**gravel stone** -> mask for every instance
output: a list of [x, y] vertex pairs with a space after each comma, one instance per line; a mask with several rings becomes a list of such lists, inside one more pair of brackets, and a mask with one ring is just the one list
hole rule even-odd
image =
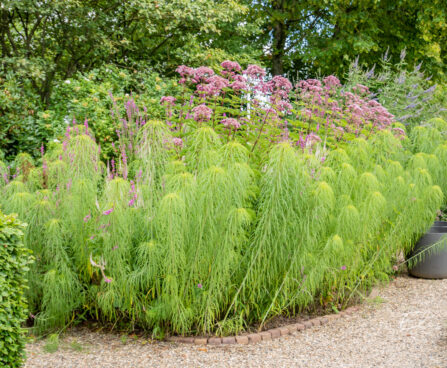
[[[237, 336], [238, 345], [202, 346], [169, 342], [157, 342], [143, 338], [129, 339], [124, 343], [117, 334], [94, 332], [80, 328], [71, 330], [61, 337], [59, 351], [48, 354], [43, 348], [45, 339], [27, 345], [27, 357], [26, 368], [97, 368], [200, 367], [281, 367], [316, 368], [324, 367], [363, 368], [383, 367], [392, 368], [447, 368], [447, 280], [429, 280], [400, 277], [385, 288], [380, 288], [374, 298], [370, 298], [353, 314], [346, 318], [332, 319], [330, 323], [269, 341], [264, 341], [250, 345], [239, 345], [243, 341], [249, 342], [247, 336]], [[75, 342], [82, 345], [82, 350], [72, 348]]]

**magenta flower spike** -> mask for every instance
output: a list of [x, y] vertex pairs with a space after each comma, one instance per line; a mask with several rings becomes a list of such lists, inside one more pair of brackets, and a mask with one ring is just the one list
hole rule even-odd
[[113, 207], [103, 212], [103, 215], [106, 216], [110, 214], [114, 211], [114, 208]]

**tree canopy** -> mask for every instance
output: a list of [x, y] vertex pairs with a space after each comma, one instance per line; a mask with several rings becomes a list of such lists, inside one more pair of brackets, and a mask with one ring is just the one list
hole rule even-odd
[[252, 26], [240, 21], [248, 11], [248, 7], [234, 0], [211, 1], [207, 0], [134, 0], [128, 1], [106, 0], [8, 0], [3, 2], [1, 8], [0, 39], [3, 73], [12, 72], [28, 81], [41, 98], [43, 103], [48, 103], [55, 80], [68, 78], [78, 71], [86, 71], [105, 63], [113, 62], [128, 68], [140, 62], [166, 74], [172, 72], [178, 64], [200, 62], [204, 59], [221, 59], [225, 57], [248, 58], [257, 53], [249, 47], [235, 47], [237, 42], [241, 43], [244, 35], [255, 30]]
[[180, 64], [212, 64], [229, 57], [244, 63], [261, 58], [274, 75], [287, 73], [311, 75], [320, 72], [324, 74], [343, 73], [352, 59], [359, 55], [362, 61], [369, 64], [376, 62], [385, 49], [390, 48], [398, 59], [400, 50], [406, 48], [408, 64], [423, 62], [426, 69], [437, 78], [444, 77], [447, 34], [447, 10], [443, 0], [304, 0], [129, 0], [5, 0], [1, 4], [0, 39], [3, 73], [13, 72], [27, 80], [45, 104], [49, 101], [54, 80], [68, 78], [78, 71], [86, 71], [106, 63], [114, 63], [127, 67], [142, 63], [167, 76]]
[[262, 19], [263, 32], [256, 40], [261, 47], [268, 47], [264, 57], [273, 74], [296, 73], [312, 76], [319, 72], [326, 75], [333, 73], [343, 75], [352, 60], [357, 56], [365, 63], [370, 65], [376, 63], [388, 47], [391, 51], [394, 61], [398, 61], [401, 49], [406, 49], [408, 65], [423, 63], [426, 70], [437, 78], [444, 78], [447, 34], [447, 8], [443, 0], [307, 0], [303, 1], [287, 0], [256, 0], [250, 8], [251, 19]]

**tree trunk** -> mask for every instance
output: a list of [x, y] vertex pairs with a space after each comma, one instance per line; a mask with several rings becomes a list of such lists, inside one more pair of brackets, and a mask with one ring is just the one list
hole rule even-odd
[[274, 76], [279, 75], [284, 75], [284, 65], [283, 67], [285, 49], [286, 37], [286, 25], [281, 21], [275, 21], [273, 28], [273, 43], [272, 66], [272, 73]]

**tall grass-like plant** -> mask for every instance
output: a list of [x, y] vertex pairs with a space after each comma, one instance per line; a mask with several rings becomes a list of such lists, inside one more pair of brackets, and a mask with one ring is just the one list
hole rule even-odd
[[[1, 188], [0, 205], [9, 212], [17, 212], [29, 225], [25, 233], [25, 242], [37, 259], [29, 270], [30, 287], [27, 292], [36, 332], [64, 329], [80, 315], [117, 326], [150, 328], [156, 338], [167, 334], [226, 334], [239, 332], [252, 323], [262, 328], [269, 318], [281, 314], [292, 314], [321, 305], [326, 308], [341, 309], [357, 292], [391, 276], [398, 252], [409, 251], [416, 240], [430, 225], [444, 200], [442, 191], [447, 189], [447, 177], [441, 167], [447, 163], [447, 151], [443, 136], [446, 124], [439, 121], [412, 131], [409, 137], [397, 136], [388, 128], [366, 134], [353, 134], [347, 141], [337, 140], [336, 148], [330, 149], [316, 138], [303, 143], [287, 135], [283, 126], [280, 130], [282, 114], [263, 123], [259, 108], [251, 110], [252, 117], [242, 109], [237, 119], [223, 116], [228, 100], [220, 95], [212, 113], [203, 107], [193, 111], [195, 102], [207, 99], [198, 93], [189, 106], [185, 100], [184, 121], [134, 120], [121, 130], [116, 159], [104, 164], [99, 161], [100, 149], [87, 126], [69, 126], [63, 143], [42, 154], [42, 165], [28, 167], [11, 176], [9, 172]], [[276, 107], [290, 86], [281, 78], [265, 86]], [[239, 125], [242, 117], [251, 119], [245, 126]]]
[[[310, 179], [305, 170], [305, 165], [288, 143], [282, 143], [272, 149], [260, 185], [260, 196], [258, 204], [259, 212], [251, 246], [245, 261], [247, 269], [241, 284], [234, 297], [230, 309], [235, 308], [247, 318], [250, 304], [254, 310], [254, 315], [263, 320], [272, 313], [282, 310], [291, 297], [293, 299], [299, 297], [303, 301], [309, 300], [308, 294], [296, 287], [305, 280], [302, 268], [306, 259], [299, 259], [299, 254], [305, 254], [311, 238], [306, 229], [306, 223], [299, 219], [304, 219], [309, 212], [309, 197]], [[296, 285], [294, 289], [290, 284]]]
[[73, 317], [73, 312], [82, 305], [84, 299], [80, 282], [74, 268], [73, 256], [67, 246], [67, 229], [64, 229], [62, 221], [58, 219], [50, 219], [45, 226], [45, 242], [40, 261], [46, 266], [41, 267], [46, 270], [42, 280], [42, 292], [41, 311], [36, 318], [37, 330], [41, 332], [63, 326], [70, 322]]

